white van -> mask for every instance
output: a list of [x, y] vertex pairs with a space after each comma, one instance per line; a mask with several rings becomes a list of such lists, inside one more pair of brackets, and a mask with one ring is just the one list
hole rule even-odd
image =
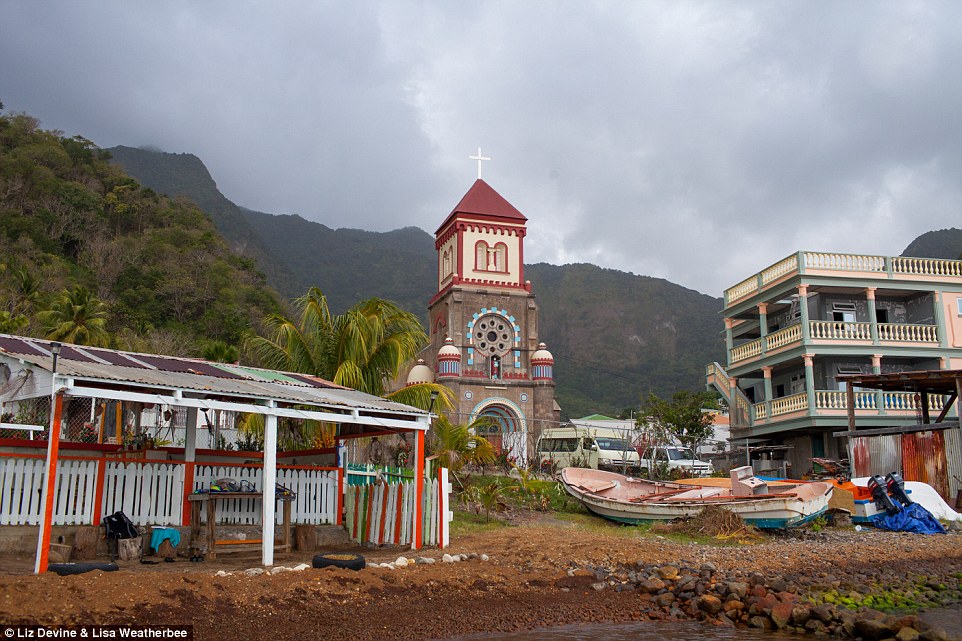
[[712, 463], [699, 460], [690, 448], [672, 445], [667, 446], [650, 446], [643, 448], [639, 447], [642, 452], [640, 463], [641, 468], [646, 474], [650, 464], [667, 466], [669, 471], [678, 471], [685, 477], [708, 476], [714, 472]]
[[621, 472], [624, 468], [627, 459], [627, 472], [632, 474], [637, 472], [639, 467], [639, 455], [629, 441], [631, 435], [621, 430], [607, 428], [569, 425], [545, 429], [539, 438], [536, 449], [540, 462], [550, 462], [559, 468], [570, 467], [584, 467]]

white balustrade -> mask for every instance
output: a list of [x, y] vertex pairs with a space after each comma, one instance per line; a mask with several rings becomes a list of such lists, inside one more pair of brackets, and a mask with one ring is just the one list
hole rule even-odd
[[814, 340], [818, 339], [835, 340], [860, 340], [864, 341], [871, 340], [871, 324], [867, 323], [832, 321], [810, 321], [810, 337]]
[[734, 301], [739, 299], [753, 292], [757, 291], [758, 287], [758, 281], [757, 276], [753, 276], [726, 290], [725, 295], [726, 304], [730, 304]]
[[767, 350], [773, 350], [784, 346], [794, 342], [800, 341], [802, 337], [801, 324], [797, 323], [788, 327], [784, 328], [766, 336], [766, 342]]
[[805, 269], [818, 269], [844, 271], [885, 272], [885, 260], [884, 256], [812, 252], [804, 252]]
[[753, 405], [754, 413], [755, 420], [761, 420], [767, 418], [768, 414], [768, 408], [767, 403], [761, 402]]
[[893, 273], [920, 275], [962, 277], [962, 260], [904, 257], [892, 257]]
[[762, 284], [766, 285], [789, 273], [794, 272], [798, 270], [798, 255], [794, 254], [762, 271]]
[[[827, 390], [815, 390], [816, 408], [820, 410], [848, 410], [847, 393], [843, 391]], [[876, 409], [876, 393], [873, 391], [857, 391], [854, 393], [855, 407], [856, 410], [872, 410]]]
[[771, 405], [771, 416], [777, 416], [783, 414], [804, 410], [808, 408], [808, 401], [807, 394], [803, 392], [789, 396], [772, 400]]
[[732, 362], [736, 362], [759, 355], [761, 352], [761, 339], [756, 339], [735, 347], [731, 348], [731, 358]]
[[878, 325], [878, 333], [880, 341], [907, 342], [916, 342], [937, 343], [939, 339], [936, 325], [919, 325], [886, 323]]

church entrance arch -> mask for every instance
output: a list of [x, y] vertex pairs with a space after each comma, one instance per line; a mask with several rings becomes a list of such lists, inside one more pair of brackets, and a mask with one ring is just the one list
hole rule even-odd
[[484, 436], [499, 454], [503, 453], [517, 458], [519, 466], [527, 462], [527, 425], [522, 410], [513, 402], [504, 398], [488, 398], [477, 405], [472, 412], [472, 420], [481, 417], [488, 417], [493, 420], [491, 425], [479, 431], [479, 436]]

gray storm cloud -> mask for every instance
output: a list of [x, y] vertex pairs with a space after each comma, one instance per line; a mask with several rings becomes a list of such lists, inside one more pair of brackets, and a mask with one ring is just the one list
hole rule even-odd
[[383, 231], [413, 224], [431, 232], [474, 180], [477, 166], [467, 158], [479, 146], [494, 159], [484, 167], [485, 179], [530, 218], [525, 259], [558, 263], [582, 261], [671, 280], [712, 295], [798, 249], [897, 254], [918, 234], [962, 222], [962, 81], [955, 68], [962, 57], [962, 4], [955, 2], [673, 2], [615, 3], [552, 2], [152, 3], [0, 0], [0, 97], [7, 111], [27, 111], [48, 127], [86, 136], [102, 146], [146, 145], [200, 156], [226, 196], [243, 206], [272, 213], [293, 213], [332, 226]]

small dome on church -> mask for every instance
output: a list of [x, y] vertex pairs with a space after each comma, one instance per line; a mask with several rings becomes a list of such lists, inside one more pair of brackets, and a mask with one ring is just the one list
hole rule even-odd
[[547, 381], [553, 380], [553, 366], [554, 360], [552, 355], [546, 348], [545, 343], [539, 343], [538, 348], [531, 356], [532, 380]]
[[538, 344], [538, 349], [532, 354], [531, 359], [532, 363], [539, 362], [548, 362], [553, 363], [553, 356], [546, 348], [546, 344], [542, 342]]
[[417, 363], [411, 370], [407, 378], [407, 385], [434, 383], [434, 377], [432, 372], [423, 359], [418, 359]]
[[444, 346], [442, 346], [438, 352], [439, 359], [455, 358], [460, 359], [460, 351], [454, 346], [452, 337], [446, 337]]

